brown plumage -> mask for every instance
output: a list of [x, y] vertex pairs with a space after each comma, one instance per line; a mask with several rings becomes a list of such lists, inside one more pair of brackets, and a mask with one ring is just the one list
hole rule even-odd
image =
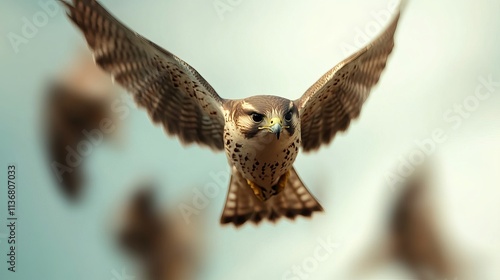
[[120, 246], [126, 251], [136, 258], [144, 275], [139, 279], [156, 280], [182, 280], [195, 279], [199, 268], [198, 255], [200, 252], [200, 245], [196, 235], [198, 231], [193, 229], [194, 225], [187, 225], [183, 220], [174, 218], [167, 212], [162, 212], [155, 203], [154, 198], [155, 192], [151, 186], [144, 186], [136, 192], [127, 205], [125, 214], [125, 218], [117, 235]]
[[374, 41], [337, 65], [321, 77], [316, 83], [311, 86], [301, 98], [296, 101], [299, 105], [301, 117], [302, 145], [304, 152], [311, 151], [317, 149], [323, 144], [329, 144], [337, 132], [346, 130], [352, 120], [359, 116], [362, 106], [369, 94], [372, 87], [377, 83], [384, 68], [389, 55], [392, 51], [394, 44], [394, 34], [398, 23], [399, 12], [384, 32]]
[[457, 273], [454, 270], [454, 259], [445, 248], [437, 217], [436, 205], [433, 203], [430, 190], [431, 188], [426, 171], [422, 171], [411, 176], [403, 187], [404, 189], [395, 206], [389, 225], [395, 248], [395, 256], [407, 266], [418, 279], [445, 279]]
[[215, 150], [223, 150], [222, 134], [224, 125], [224, 121], [220, 107], [222, 100], [208, 83], [188, 64], [174, 55], [132, 31], [109, 14], [96, 0], [75, 0], [73, 6], [63, 1], [68, 9], [70, 18], [83, 32], [89, 46], [93, 51], [96, 63], [113, 76], [114, 80], [120, 84], [133, 94], [134, 100], [142, 107], [146, 108], [152, 120], [156, 123], [161, 123], [168, 134], [178, 136], [182, 142], [188, 144], [194, 142], [208, 146]]
[[323, 211], [321, 206], [305, 187], [293, 168], [285, 189], [278, 195], [271, 197], [269, 201], [264, 202], [255, 197], [244, 179], [238, 171], [233, 166], [231, 181], [226, 204], [221, 219], [221, 224], [232, 223], [239, 226], [247, 221], [251, 221], [257, 224], [264, 219], [274, 221], [281, 217], [286, 217], [293, 220], [298, 215], [309, 217], [316, 211]]
[[[103, 77], [104, 73], [93, 63], [89, 55], [85, 54], [78, 57], [70, 69], [66, 69], [63, 75], [49, 85], [46, 91], [44, 111], [44, 121], [48, 155], [52, 171], [55, 175], [58, 185], [66, 197], [74, 200], [79, 199], [86, 177], [81, 164], [75, 167], [69, 166], [67, 162], [68, 153], [67, 146], [76, 151], [79, 143], [87, 139], [83, 131], [99, 130], [100, 123], [105, 117], [116, 123], [116, 118], [111, 108], [112, 99], [116, 92], [107, 77]], [[68, 171], [56, 168], [56, 164], [60, 164], [72, 169]], [[102, 139], [110, 136], [102, 132]]]
[[[131, 92], [139, 105], [146, 108], [153, 121], [162, 124], [169, 134], [177, 135], [183, 144], [196, 143], [210, 147], [215, 150], [224, 150], [233, 171], [230, 189], [247, 189], [234, 193], [245, 196], [255, 194], [252, 198], [238, 197], [237, 201], [249, 201], [256, 197], [266, 204], [265, 209], [283, 209], [262, 217], [273, 220], [283, 215], [293, 218], [298, 215], [310, 215], [310, 210], [318, 212], [322, 209], [318, 202], [311, 196], [302, 183], [299, 191], [305, 190], [306, 196], [298, 196], [302, 210], [298, 212], [296, 208], [285, 209], [276, 203], [285, 199], [284, 205], [296, 205], [287, 200], [292, 198], [288, 192], [288, 177], [298, 179], [293, 169], [293, 163], [301, 146], [306, 152], [317, 148], [323, 143], [329, 143], [337, 131], [345, 131], [351, 119], [357, 117], [371, 88], [378, 80], [394, 44], [393, 37], [399, 18], [399, 13], [382, 35], [366, 47], [339, 64], [322, 77], [299, 99], [294, 101], [274, 96], [255, 96], [239, 100], [222, 99], [215, 91], [192, 67], [174, 55], [132, 31], [117, 20], [94, 0], [73, 0], [73, 5], [66, 3], [69, 17], [81, 30], [94, 54], [96, 63], [113, 76], [115, 80]], [[222, 220], [239, 224], [240, 216], [227, 216], [227, 213], [240, 213], [226, 204]], [[316, 202], [313, 206], [307, 206], [310, 198]], [[255, 213], [246, 219], [257, 221], [251, 217], [259, 214]], [[231, 201], [229, 193], [227, 204]]]
[[429, 165], [424, 165], [415, 170], [398, 189], [399, 193], [389, 211], [386, 227], [382, 235], [370, 246], [369, 250], [362, 252], [362, 256], [358, 262], [353, 278], [359, 278], [361, 274], [366, 274], [388, 262], [395, 262], [404, 266], [414, 279], [430, 280], [437, 279], [454, 279], [458, 272], [460, 257], [451, 248], [445, 237], [436, 202], [433, 188], [437, 187], [431, 180]]

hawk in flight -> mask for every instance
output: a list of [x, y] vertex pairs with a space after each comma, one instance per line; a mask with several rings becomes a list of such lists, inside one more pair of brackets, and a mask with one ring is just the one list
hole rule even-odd
[[292, 219], [299, 215], [310, 216], [316, 211], [322, 211], [322, 207], [304, 185], [292, 166], [301, 147], [303, 152], [309, 152], [331, 142], [337, 132], [346, 130], [352, 120], [359, 116], [363, 104], [372, 88], [378, 81], [394, 44], [394, 34], [399, 20], [399, 11], [393, 18], [384, 32], [369, 44], [332, 68], [315, 83], [297, 101], [276, 96], [260, 95], [238, 100], [222, 98], [198, 72], [183, 60], [133, 31], [115, 18], [95, 0], [73, 0], [72, 3], [63, 2], [70, 18], [83, 33], [89, 46], [93, 51], [95, 62], [131, 93], [139, 106], [146, 108], [153, 122], [162, 124], [168, 134], [177, 136], [183, 144], [196, 143], [218, 151], [225, 151], [232, 172], [226, 202], [221, 219], [221, 224], [232, 223], [238, 226], [249, 220], [256, 223], [264, 219], [274, 221], [283, 216]]

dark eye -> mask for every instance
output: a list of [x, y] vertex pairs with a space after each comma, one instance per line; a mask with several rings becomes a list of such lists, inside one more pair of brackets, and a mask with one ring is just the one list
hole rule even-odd
[[293, 115], [292, 111], [290, 111], [286, 113], [284, 117], [285, 121], [289, 122], [290, 121], [292, 120], [292, 115]]
[[252, 120], [257, 123], [258, 123], [262, 122], [263, 118], [263, 115], [256, 113], [252, 113], [251, 116]]

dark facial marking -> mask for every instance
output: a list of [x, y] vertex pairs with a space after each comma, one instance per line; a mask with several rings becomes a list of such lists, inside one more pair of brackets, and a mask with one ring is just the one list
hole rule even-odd
[[258, 129], [258, 126], [254, 126], [249, 129], [243, 128], [242, 127], [241, 131], [244, 135], [246, 139], [250, 139], [256, 136], [256, 134], [260, 132], [262, 130]]
[[284, 115], [283, 117], [284, 123], [286, 126], [290, 126], [289, 127], [285, 129], [289, 134], [290, 136], [294, 134], [295, 132], [295, 124], [291, 121], [293, 121], [293, 116], [297, 116], [298, 119], [298, 111], [296, 106], [292, 102], [292, 105]]

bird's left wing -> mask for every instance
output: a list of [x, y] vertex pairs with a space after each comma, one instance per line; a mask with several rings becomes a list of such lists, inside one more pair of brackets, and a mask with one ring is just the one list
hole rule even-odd
[[196, 70], [179, 58], [131, 30], [117, 20], [98, 3], [94, 0], [73, 0], [71, 4], [63, 1], [68, 10], [68, 16], [81, 30], [84, 34], [89, 47], [93, 50], [96, 63], [106, 71], [112, 75], [115, 80], [133, 94], [135, 101], [141, 106], [146, 108], [152, 120], [156, 123], [161, 123], [168, 134], [178, 136], [182, 143], [196, 143], [208, 146], [215, 150], [223, 150], [223, 136], [224, 120], [222, 106], [223, 100]]
[[301, 129], [302, 147], [305, 152], [318, 149], [321, 145], [329, 143], [338, 131], [343, 131], [347, 129], [351, 120], [359, 116], [363, 104], [372, 88], [378, 81], [382, 71], [385, 67], [387, 59], [394, 46], [394, 34], [398, 23], [399, 11], [392, 20], [386, 30], [370, 44], [352, 55], [337, 65], [325, 74], [303, 94], [301, 98], [295, 101], [298, 105], [301, 122]]

